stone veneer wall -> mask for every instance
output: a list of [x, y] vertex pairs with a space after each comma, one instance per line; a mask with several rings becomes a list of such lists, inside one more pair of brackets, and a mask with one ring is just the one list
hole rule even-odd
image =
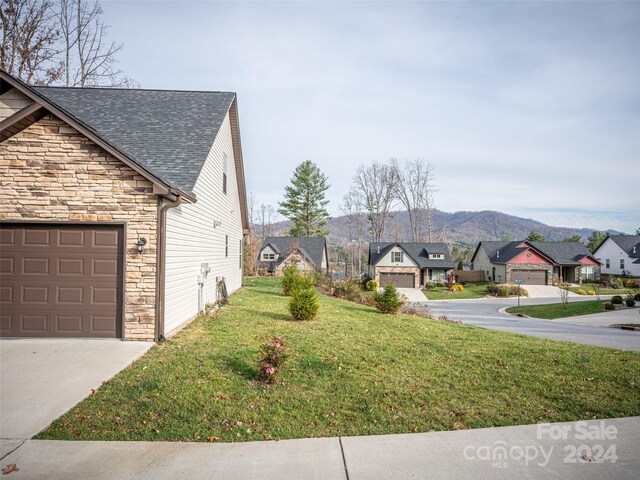
[[550, 264], [527, 264], [507, 263], [505, 267], [506, 267], [505, 276], [505, 283], [511, 283], [511, 274], [512, 270], [547, 270], [547, 284], [551, 286], [553, 279], [553, 266]]
[[[124, 310], [125, 318], [123, 329], [125, 339], [153, 341], [155, 336], [157, 201], [150, 182], [62, 121], [52, 116], [48, 116], [0, 144], [0, 176], [2, 184], [2, 198], [0, 202], [0, 220], [23, 220], [85, 222], [113, 222], [126, 223], [126, 262]], [[148, 240], [143, 255], [137, 252], [135, 244], [139, 236]]]
[[420, 269], [417, 267], [375, 267], [375, 279], [379, 286], [380, 284], [380, 273], [415, 273], [415, 282], [414, 288], [420, 288]]

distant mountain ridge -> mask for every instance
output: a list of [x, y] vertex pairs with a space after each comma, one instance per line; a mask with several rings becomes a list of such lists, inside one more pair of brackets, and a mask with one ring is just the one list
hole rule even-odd
[[[432, 241], [441, 241], [462, 247], [472, 247], [482, 240], [500, 240], [506, 236], [513, 240], [524, 239], [532, 230], [544, 236], [550, 241], [559, 241], [574, 235], [580, 235], [583, 241], [593, 232], [594, 228], [576, 228], [551, 226], [529, 218], [524, 218], [495, 211], [460, 211], [452, 213], [436, 210], [433, 218]], [[389, 241], [410, 239], [408, 215], [406, 211], [397, 211], [389, 220], [386, 227], [385, 240]], [[349, 240], [349, 225], [346, 216], [332, 217], [328, 222], [329, 243], [336, 245], [345, 245]], [[272, 233], [277, 236], [289, 230], [289, 221], [282, 221], [272, 225]], [[613, 234], [623, 233], [615, 230], [604, 231]], [[257, 233], [260, 234], [260, 225], [255, 225]], [[364, 240], [371, 241], [368, 232]]]

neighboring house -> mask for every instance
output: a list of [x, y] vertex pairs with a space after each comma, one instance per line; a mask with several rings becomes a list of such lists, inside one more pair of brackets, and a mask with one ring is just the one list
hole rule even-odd
[[598, 278], [600, 273], [600, 264], [582, 243], [576, 242], [483, 241], [479, 243], [472, 258], [473, 269], [483, 271], [485, 280], [500, 283], [512, 283], [516, 280], [523, 280], [525, 284], [544, 285], [554, 284], [559, 281], [578, 282], [589, 279]]
[[242, 237], [249, 229], [236, 97], [234, 93], [91, 88], [31, 87], [1, 71], [0, 108], [0, 148], [3, 200], [0, 206], [2, 315], [0, 335], [10, 337], [103, 337], [151, 341], [175, 331], [194, 318], [205, 303], [217, 300], [217, 278], [224, 278], [229, 294], [242, 286]]
[[328, 273], [328, 249], [325, 237], [266, 237], [264, 241], [258, 257], [259, 267], [271, 274], [278, 276], [282, 275], [282, 270], [294, 261], [300, 270], [307, 270], [320, 269]]
[[621, 275], [625, 274], [635, 276], [640, 276], [640, 235], [617, 235], [613, 236], [609, 236], [601, 243], [593, 254], [602, 264], [602, 274]]
[[449, 271], [456, 268], [456, 263], [452, 260], [448, 246], [444, 243], [379, 242], [369, 243], [369, 276], [377, 281], [381, 287], [389, 284], [393, 284], [399, 287], [418, 288], [425, 285], [426, 281], [445, 280]]

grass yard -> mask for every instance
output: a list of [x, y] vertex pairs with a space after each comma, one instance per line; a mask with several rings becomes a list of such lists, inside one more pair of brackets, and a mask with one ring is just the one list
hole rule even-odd
[[[601, 286], [599, 292], [600, 295], [619, 295], [624, 297], [629, 294], [637, 294], [640, 290], [638, 289], [623, 288], [619, 289], [606, 288]], [[585, 284], [575, 287], [569, 287], [569, 290], [574, 293], [578, 293], [579, 290], [583, 290], [588, 293], [591, 290], [597, 291], [593, 285], [589, 284]]]
[[[165, 344], [153, 347], [143, 358], [115, 377], [36, 437], [42, 439], [236, 441], [417, 432], [640, 415], [640, 354], [517, 335], [406, 315], [385, 316], [377, 313], [373, 308], [322, 296], [319, 320], [306, 323], [291, 321], [278, 279], [247, 279], [246, 285], [216, 317], [201, 317]], [[288, 338], [291, 355], [278, 384], [268, 387], [256, 383], [258, 347], [277, 333]]]
[[464, 290], [455, 292], [450, 291], [445, 287], [438, 287], [426, 290], [422, 290], [428, 300], [464, 299], [470, 299], [483, 298], [487, 295], [486, 288], [487, 282], [475, 282], [473, 283], [468, 283], [464, 286]]
[[580, 301], [570, 302], [566, 306], [560, 303], [514, 307], [510, 307], [505, 310], [509, 313], [516, 314], [521, 313], [532, 317], [546, 319], [553, 319], [574, 316], [591, 314], [605, 312], [604, 305], [608, 301]]

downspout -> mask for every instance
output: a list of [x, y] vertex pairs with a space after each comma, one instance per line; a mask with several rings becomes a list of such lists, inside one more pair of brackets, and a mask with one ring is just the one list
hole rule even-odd
[[178, 196], [175, 201], [169, 201], [161, 206], [159, 203], [158, 211], [157, 248], [156, 279], [155, 325], [156, 337], [156, 341], [161, 342], [165, 341], [164, 331], [165, 321], [164, 323], [165, 297], [165, 273], [166, 257], [165, 253], [166, 247], [166, 221], [167, 211], [172, 208], [178, 207], [182, 201], [182, 196]]

